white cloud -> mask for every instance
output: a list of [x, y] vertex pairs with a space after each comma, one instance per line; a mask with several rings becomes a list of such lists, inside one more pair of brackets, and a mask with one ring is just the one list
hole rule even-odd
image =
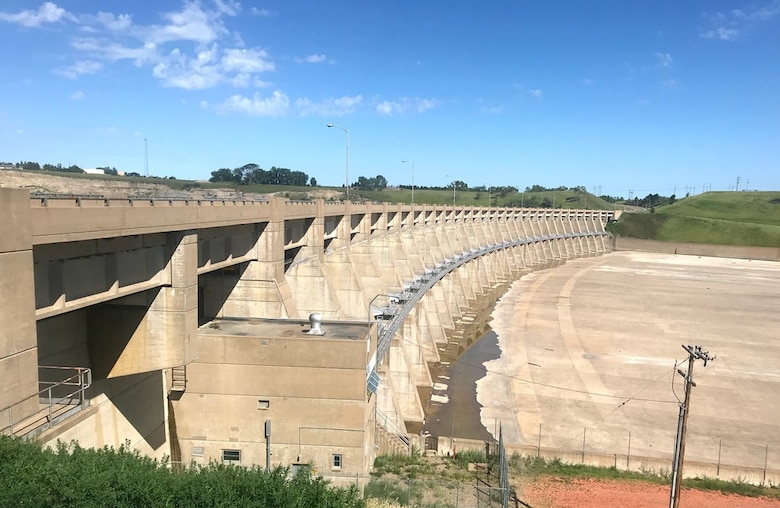
[[64, 9], [51, 2], [45, 2], [36, 10], [26, 10], [15, 14], [5, 13], [0, 13], [0, 20], [18, 24], [27, 27], [37, 27], [45, 23], [54, 23], [67, 20], [70, 21], [75, 21], [75, 17]]
[[582, 80], [582, 84], [586, 86], [589, 86], [593, 84], [593, 80], [588, 78], [583, 78]]
[[307, 98], [301, 98], [296, 101], [296, 106], [300, 116], [306, 116], [313, 115], [338, 117], [353, 113], [358, 105], [362, 102], [362, 95], [355, 96], [346, 96], [338, 98], [329, 98], [318, 101], [312, 101]]
[[273, 12], [270, 10], [265, 8], [261, 9], [255, 7], [251, 7], [249, 12], [253, 15], [255, 16], [262, 17], [269, 17], [273, 15]]
[[673, 78], [672, 78], [665, 80], [661, 81], [661, 84], [666, 87], [672, 88], [677, 86], [677, 80]]
[[268, 60], [268, 55], [266, 51], [261, 49], [255, 49], [251, 50], [243, 49], [226, 49], [222, 58], [222, 65], [225, 71], [229, 72], [234, 71], [241, 73], [250, 73], [274, 71], [274, 64]]
[[191, 90], [197, 90], [211, 88], [219, 84], [224, 80], [224, 76], [216, 61], [217, 48], [213, 45], [210, 49], [201, 51], [193, 58], [182, 53], [178, 48], [171, 51], [165, 60], [154, 66], [153, 75], [162, 80], [165, 86], [181, 88]]
[[780, 15], [780, 0], [772, 0], [762, 5], [752, 4], [742, 9], [733, 9], [727, 12], [703, 13], [707, 26], [699, 29], [699, 36], [706, 39], [726, 41], [733, 41], [760, 23], [766, 22]]
[[535, 88], [537, 89], [529, 89], [528, 92], [532, 97], [537, 98], [537, 99], [542, 97], [543, 93], [541, 89]]
[[414, 111], [421, 113], [439, 106], [440, 102], [436, 99], [414, 98], [404, 97], [394, 101], [383, 101], [376, 104], [376, 110], [379, 114], [386, 115], [402, 114], [410, 111]]
[[376, 105], [376, 111], [381, 114], [386, 115], [392, 115], [393, 113], [393, 104], [388, 101], [384, 101]]
[[76, 79], [78, 76], [88, 74], [93, 74], [99, 71], [104, 66], [100, 62], [89, 60], [79, 61], [66, 68], [56, 69], [54, 71], [55, 73], [60, 75], [69, 79]]
[[70, 95], [70, 99], [76, 101], [82, 100], [85, 96], [84, 92], [79, 90]]
[[657, 61], [659, 66], [664, 67], [669, 67], [673, 61], [672, 57], [669, 53], [655, 52], [654, 55]]
[[236, 1], [232, 0], [214, 0], [215, 5], [218, 11], [223, 14], [230, 16], [236, 16], [240, 12], [241, 8], [240, 3]]
[[157, 53], [157, 47], [153, 44], [147, 44], [140, 47], [130, 47], [117, 43], [95, 38], [81, 38], [73, 41], [71, 46], [75, 49], [89, 53], [91, 56], [112, 62], [127, 59], [133, 60], [137, 66], [158, 60]]
[[428, 110], [432, 109], [438, 106], [439, 102], [434, 99], [415, 99], [415, 104], [417, 112], [421, 113]]
[[145, 29], [146, 34], [144, 38], [147, 42], [152, 42], [157, 44], [174, 41], [192, 41], [201, 44], [209, 44], [228, 32], [219, 18], [221, 13], [212, 13], [203, 10], [199, 3], [185, 3], [183, 10], [176, 12], [163, 13], [163, 18], [169, 22], [164, 25], [153, 25]]
[[731, 41], [736, 39], [739, 34], [739, 30], [731, 28], [719, 27], [718, 28], [705, 31], [705, 32], [700, 33], [700, 37], [707, 39], [714, 39], [726, 41]]
[[221, 113], [237, 112], [255, 116], [282, 116], [286, 115], [289, 109], [289, 99], [282, 91], [275, 91], [271, 96], [264, 98], [257, 94], [250, 98], [239, 95], [233, 95], [217, 108]]
[[96, 16], [97, 21], [108, 30], [119, 32], [129, 29], [132, 25], [132, 16], [128, 14], [121, 14], [117, 16], [111, 13], [100, 11]]
[[[131, 17], [126, 14], [115, 15], [105, 12], [82, 17], [84, 26], [92, 28], [91, 32], [97, 34], [102, 31], [104, 36], [74, 38], [70, 45], [75, 49], [87, 53], [91, 59], [103, 62], [113, 62], [131, 59], [136, 66], [151, 68], [152, 75], [161, 80], [163, 86], [199, 90], [225, 85], [241, 88], [267, 86], [266, 82], [257, 78], [257, 74], [273, 71], [276, 65], [264, 49], [236, 47], [244, 45], [239, 33], [229, 33], [223, 23], [224, 16], [236, 16], [240, 10], [240, 4], [234, 0], [211, 0], [211, 7], [200, 1], [186, 1], [179, 10], [162, 14], [163, 24], [142, 26], [134, 25]], [[223, 48], [219, 40], [231, 42], [236, 46]]]
[[320, 63], [326, 61], [327, 57], [323, 54], [312, 54], [301, 58], [297, 58], [294, 60], [298, 63]]

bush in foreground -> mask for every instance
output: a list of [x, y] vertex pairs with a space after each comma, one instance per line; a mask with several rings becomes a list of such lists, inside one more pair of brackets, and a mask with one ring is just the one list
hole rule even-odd
[[142, 456], [124, 446], [119, 448], [85, 449], [74, 443], [70, 445], [59, 444], [57, 450], [43, 449], [36, 444], [0, 435], [0, 506], [29, 507], [138, 507], [150, 508], [160, 506], [212, 507], [231, 506], [281, 508], [362, 508], [364, 504], [355, 488], [336, 488], [304, 471], [289, 479], [287, 469], [279, 467], [269, 473], [257, 467], [247, 468], [217, 464], [187, 468], [180, 472], [174, 472], [164, 463]]

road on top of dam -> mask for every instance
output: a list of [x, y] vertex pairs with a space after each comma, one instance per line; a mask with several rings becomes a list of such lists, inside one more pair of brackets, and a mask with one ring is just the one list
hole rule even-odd
[[590, 452], [668, 458], [673, 448], [678, 414], [677, 397], [683, 397], [683, 381], [675, 368], [687, 369], [687, 354], [680, 345], [700, 345], [718, 358], [706, 366], [696, 361], [685, 459], [780, 470], [780, 263], [762, 261], [633, 252], [617, 252], [602, 256], [573, 260], [552, 269], [531, 273], [516, 281], [496, 305], [491, 326], [498, 336], [501, 357], [484, 362], [486, 374], [475, 383], [482, 425], [492, 434], [501, 423], [506, 443], [560, 450], [586, 450]]

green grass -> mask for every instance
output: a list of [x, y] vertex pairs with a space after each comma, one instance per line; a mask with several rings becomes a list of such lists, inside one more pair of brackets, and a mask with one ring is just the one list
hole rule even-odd
[[[566, 464], [557, 459], [547, 460], [531, 456], [521, 456], [515, 453], [510, 460], [510, 473], [514, 474], [534, 477], [547, 476], [566, 478], [642, 481], [655, 484], [670, 485], [670, 476], [669, 471], [655, 471], [651, 470], [639, 471], [620, 470], [614, 467], [607, 468], [575, 464]], [[727, 494], [734, 494], [752, 497], [767, 497], [780, 500], [780, 489], [770, 486], [757, 486], [741, 481], [726, 481], [707, 477], [701, 478], [697, 477], [683, 480], [683, 487], [701, 490], [718, 491]]]
[[709, 192], [681, 200], [671, 205], [657, 208], [655, 212], [666, 215], [703, 218], [735, 222], [780, 226], [780, 192]]
[[[470, 463], [482, 463], [486, 461], [484, 451], [464, 451], [457, 454], [455, 459], [441, 457], [437, 458], [429, 458], [412, 455], [383, 455], [376, 458], [373, 476], [367, 497], [394, 499], [404, 505], [410, 501], [407, 484], [419, 486], [421, 481], [428, 480], [443, 482], [466, 482], [473, 481], [473, 474], [466, 471]], [[600, 479], [622, 481], [641, 481], [661, 485], [670, 485], [670, 472], [666, 470], [657, 471], [651, 470], [630, 471], [617, 469], [616, 467], [600, 467], [576, 464], [568, 464], [557, 459], [547, 460], [538, 457], [521, 455], [514, 453], [509, 460], [510, 477], [537, 478], [547, 476], [563, 478]], [[763, 496], [780, 500], [780, 489], [770, 486], [758, 486], [739, 481], [726, 481], [707, 477], [686, 479], [682, 482], [684, 487], [755, 497]], [[419, 483], [407, 483], [412, 479]]]
[[780, 192], [711, 192], [681, 200], [675, 204], [656, 208], [655, 213], [624, 213], [617, 223], [610, 225], [608, 229], [612, 233], [625, 236], [671, 242], [707, 243], [711, 244], [745, 246], [780, 247]]

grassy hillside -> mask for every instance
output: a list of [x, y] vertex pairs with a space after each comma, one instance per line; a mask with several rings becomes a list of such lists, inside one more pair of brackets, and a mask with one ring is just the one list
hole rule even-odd
[[[45, 186], [45, 192], [71, 194], [89, 194], [87, 182], [118, 182], [134, 184], [141, 186], [152, 184], [166, 186], [175, 191], [204, 191], [222, 189], [228, 189], [244, 194], [272, 194], [282, 196], [295, 200], [304, 200], [317, 198], [334, 199], [345, 199], [346, 193], [344, 187], [261, 185], [257, 184], [239, 185], [233, 182], [210, 182], [151, 177], [136, 177], [36, 171], [14, 171], [8, 172], [33, 177], [51, 177]], [[589, 193], [570, 190], [500, 194], [469, 190], [455, 192], [455, 205], [460, 206], [475, 206], [486, 207], [490, 205], [497, 207], [529, 207], [591, 209], [614, 209], [615, 206]], [[350, 188], [350, 200], [355, 201], [369, 201], [395, 203], [412, 203], [412, 193], [411, 189], [388, 189], [381, 191], [364, 191]], [[418, 204], [437, 205], [453, 205], [453, 193], [451, 189], [434, 190], [417, 188], [414, 192], [414, 202]], [[57, 187], [56, 182], [64, 179], [73, 183], [66, 186]]]
[[[512, 193], [504, 195], [497, 195], [486, 192], [469, 191], [455, 191], [455, 205], [460, 206], [473, 206], [488, 207], [491, 200], [493, 207], [532, 207], [543, 206], [542, 203], [547, 199], [548, 207], [576, 209], [614, 209], [615, 206], [589, 193], [577, 193], [572, 190], [517, 193]], [[395, 203], [411, 203], [411, 190], [405, 189], [398, 190], [368, 191], [351, 190], [351, 199], [355, 200], [360, 198], [371, 201]], [[453, 205], [453, 190], [414, 189], [414, 203], [434, 205]]]
[[619, 235], [664, 241], [753, 246], [780, 247], [780, 192], [709, 192], [701, 195], [690, 197], [670, 205], [656, 208], [655, 213], [624, 213], [618, 222], [610, 227], [610, 231]]

